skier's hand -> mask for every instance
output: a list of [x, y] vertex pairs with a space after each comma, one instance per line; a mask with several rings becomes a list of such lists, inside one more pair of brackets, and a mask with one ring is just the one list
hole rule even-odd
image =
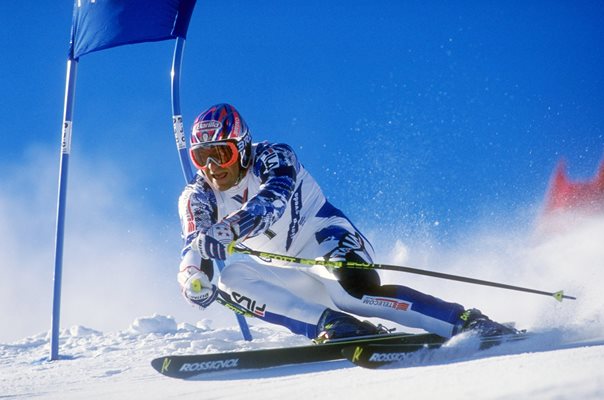
[[211, 258], [216, 259], [225, 260], [227, 254], [226, 247], [234, 241], [234, 235], [230, 225], [226, 222], [223, 221], [213, 225], [203, 234], [200, 233], [191, 243], [191, 247], [199, 252], [203, 258], [207, 259]]
[[216, 298], [218, 293], [216, 285], [212, 284], [208, 276], [203, 272], [194, 266], [189, 266], [178, 273], [178, 281], [181, 286], [183, 296], [191, 303], [198, 306], [203, 309], [207, 308]]

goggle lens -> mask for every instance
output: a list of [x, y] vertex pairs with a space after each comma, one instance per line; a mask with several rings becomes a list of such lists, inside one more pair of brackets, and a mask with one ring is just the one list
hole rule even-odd
[[236, 145], [231, 142], [220, 142], [216, 143], [211, 143], [203, 144], [192, 149], [191, 152], [191, 157], [196, 167], [204, 170], [207, 168], [209, 161], [223, 168], [228, 168], [236, 162], [238, 158], [238, 151]]

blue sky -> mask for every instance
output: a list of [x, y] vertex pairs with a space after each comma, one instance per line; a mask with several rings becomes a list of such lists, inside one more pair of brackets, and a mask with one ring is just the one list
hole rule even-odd
[[[572, 179], [590, 179], [604, 153], [604, 6], [598, 1], [454, 2], [416, 1], [198, 1], [191, 23], [182, 68], [182, 106], [187, 132], [196, 114], [215, 102], [232, 102], [246, 118], [255, 139], [290, 143], [329, 197], [378, 242], [429, 237], [444, 247], [461, 240], [477, 223], [512, 223], [521, 228], [532, 225], [556, 161], [565, 156]], [[150, 247], [168, 259], [177, 258], [179, 244], [176, 200], [184, 184], [172, 135], [169, 76], [174, 42], [168, 41], [115, 48], [81, 57], [77, 79], [67, 228], [77, 231], [92, 209], [107, 220], [120, 220], [109, 230], [118, 238], [136, 227], [155, 230]], [[19, 225], [12, 237], [17, 244], [39, 238], [45, 258], [52, 248], [65, 73], [72, 8], [72, 2], [0, 3], [0, 33], [3, 57], [0, 67], [2, 134], [1, 155], [3, 219]], [[11, 206], [20, 207], [20, 221], [10, 214]], [[98, 230], [89, 220], [82, 232]]]
[[[468, 3], [359, 1], [347, 2], [198, 2], [192, 19], [183, 64], [182, 105], [187, 130], [198, 111], [215, 102], [230, 101], [246, 116], [256, 139], [290, 142], [333, 201], [362, 221], [413, 223], [421, 213], [428, 220], [440, 221], [438, 234], [452, 234], [487, 209], [498, 208], [508, 211], [540, 200], [555, 162], [562, 155], [569, 159], [571, 176], [584, 179], [592, 175], [604, 150], [603, 126], [603, 8], [599, 2], [472, 2]], [[182, 183], [171, 135], [169, 73], [173, 45], [172, 41], [129, 46], [91, 54], [80, 59], [74, 118], [74, 168], [89, 158], [110, 160], [132, 178], [132, 193], [145, 188], [144, 201], [166, 218], [174, 214], [174, 202]], [[2, 82], [4, 132], [2, 165], [21, 162], [27, 146], [57, 147], [62, 113], [66, 55], [72, 6], [69, 1], [46, 4], [2, 5], [3, 51]]]

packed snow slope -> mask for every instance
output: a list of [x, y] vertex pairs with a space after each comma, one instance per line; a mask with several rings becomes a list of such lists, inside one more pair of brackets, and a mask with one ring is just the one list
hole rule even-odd
[[[207, 376], [202, 379], [183, 381], [163, 377], [151, 368], [150, 359], [167, 354], [186, 354], [307, 344], [307, 340], [258, 321], [251, 321], [254, 342], [243, 341], [233, 319], [231, 324], [215, 323], [207, 318], [222, 311], [217, 306], [201, 315], [198, 323], [191, 324], [163, 315], [140, 317], [121, 330], [102, 332], [93, 327], [73, 326], [62, 331], [60, 350], [63, 359], [48, 362], [49, 347], [47, 333], [0, 345], [0, 398], [84, 399], [263, 399], [303, 398], [364, 399], [371, 398], [458, 399], [476, 398], [481, 399], [604, 399], [604, 301], [600, 291], [604, 276], [604, 218], [591, 216], [579, 220], [574, 216], [570, 230], [566, 219], [540, 228], [542, 233], [529, 236], [481, 235], [466, 250], [441, 256], [448, 259], [448, 272], [457, 273], [549, 290], [566, 289], [567, 294], [576, 296], [578, 300], [559, 303], [552, 298], [459, 284], [437, 283], [434, 279], [405, 277], [404, 281], [423, 290], [430, 288], [443, 297], [478, 307], [497, 320], [516, 321], [518, 326], [539, 334], [523, 342], [503, 345], [477, 353], [470, 342], [459, 340], [439, 350], [411, 355], [405, 362], [384, 370], [365, 370], [342, 361]], [[405, 247], [400, 242], [389, 258], [404, 262]], [[385, 279], [404, 279], [389, 275]]]
[[604, 396], [604, 340], [596, 346], [557, 350], [559, 334], [540, 342], [506, 345], [477, 354], [460, 344], [411, 358], [404, 364], [387, 370], [364, 370], [343, 361], [276, 368], [257, 371], [224, 373], [191, 381], [183, 381], [161, 376], [150, 367], [149, 360], [161, 354], [205, 352], [302, 344], [302, 340], [289, 337], [284, 333], [256, 327], [253, 332], [257, 339], [251, 343], [242, 343], [235, 329], [214, 330], [207, 326], [177, 326], [173, 320], [160, 316], [137, 319], [128, 330], [104, 334], [78, 326], [63, 332], [62, 349], [70, 358], [52, 363], [45, 361], [47, 339], [42, 335], [2, 347], [2, 372], [1, 385], [3, 398], [88, 399], [254, 399], [314, 398], [353, 399], [379, 398], [450, 399], [474, 398], [487, 399], [512, 398], [567, 398], [596, 399]]

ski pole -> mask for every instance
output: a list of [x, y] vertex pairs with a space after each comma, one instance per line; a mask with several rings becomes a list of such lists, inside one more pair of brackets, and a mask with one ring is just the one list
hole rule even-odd
[[565, 299], [569, 299], [576, 300], [576, 297], [565, 295], [563, 290], [555, 292], [550, 292], [516, 286], [473, 278], [455, 275], [403, 266], [383, 264], [357, 262], [353, 261], [335, 261], [308, 259], [266, 252], [258, 251], [247, 248], [235, 247], [233, 244], [228, 247], [229, 254], [235, 253], [245, 254], [262, 258], [306, 265], [320, 265], [335, 268], [374, 269], [396, 271], [428, 276], [445, 279], [480, 285], [524, 292], [554, 297], [558, 301]]

